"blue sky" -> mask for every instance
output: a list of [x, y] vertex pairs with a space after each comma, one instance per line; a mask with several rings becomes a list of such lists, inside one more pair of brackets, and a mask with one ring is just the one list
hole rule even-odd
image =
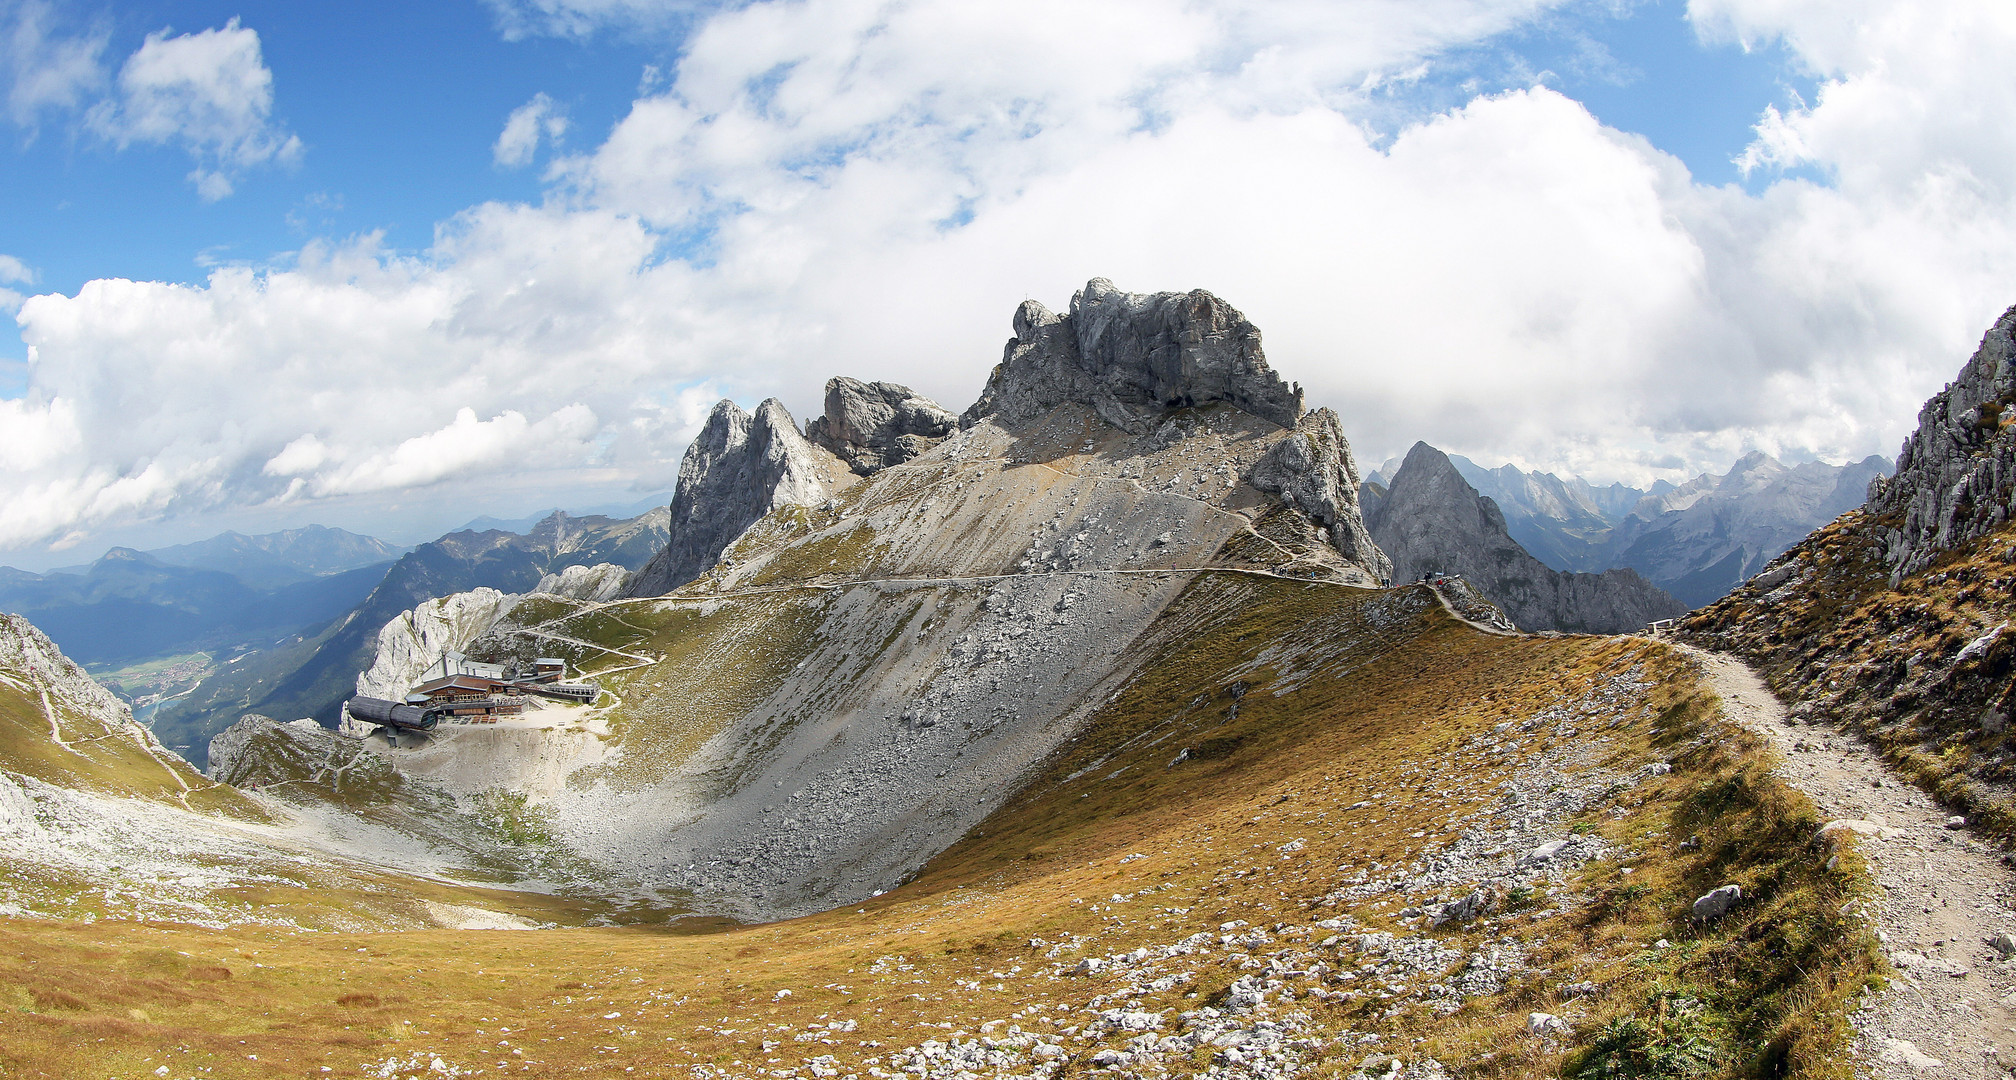
[[[1641, 483], [1719, 467], [1757, 447], [1794, 459], [1891, 453], [1919, 398], [1953, 370], [2012, 288], [2012, 150], [1999, 57], [2016, 29], [1998, 5], [1739, 0], [1592, 3], [1521, 0], [1019, 4], [810, 0], [702, 8], [653, 0], [457, 0], [438, 4], [0, 3], [0, 87], [9, 88], [0, 220], [0, 295], [18, 325], [0, 338], [0, 493], [19, 509], [0, 537], [0, 562], [72, 562], [103, 547], [320, 521], [412, 540], [476, 514], [623, 502], [668, 486], [679, 452], [715, 396], [778, 397], [808, 420], [827, 374], [897, 378], [961, 408], [985, 377], [1015, 302], [1032, 295], [1058, 307], [1095, 273], [1132, 289], [1211, 287], [1265, 327], [1274, 364], [1339, 411], [1368, 462], [1423, 438], [1470, 457]], [[1167, 227], [1202, 208], [1218, 227], [1192, 236]], [[525, 152], [499, 148], [515, 112]]]
[[[581, 38], [526, 36], [506, 41], [495, 10], [481, 2], [308, 4], [244, 2], [66, 4], [57, 25], [74, 33], [104, 32], [111, 57], [129, 55], [149, 33], [220, 27], [234, 18], [258, 32], [266, 63], [275, 75], [275, 117], [306, 144], [298, 164], [258, 170], [228, 199], [206, 204], [185, 181], [190, 157], [172, 144], [117, 149], [54, 118], [9, 140], [8, 180], [0, 191], [0, 249], [37, 269], [36, 288], [70, 293], [94, 277], [195, 282], [220, 262], [282, 263], [308, 239], [380, 231], [392, 247], [416, 251], [430, 245], [436, 224], [481, 201], [541, 199], [539, 169], [498, 167], [490, 152], [506, 116], [540, 92], [568, 107], [572, 143], [592, 146], [628, 110], [647, 71], [677, 64], [680, 36], [612, 29]], [[1750, 141], [1761, 108], [1811, 85], [1775, 42], [1750, 52], [1733, 43], [1703, 45], [1677, 1], [1580, 6], [1452, 54], [1428, 81], [1398, 89], [1393, 117], [1412, 117], [1486, 91], [1541, 82], [1582, 102], [1604, 123], [1646, 136], [1709, 184], [1742, 182], [1733, 161]]]

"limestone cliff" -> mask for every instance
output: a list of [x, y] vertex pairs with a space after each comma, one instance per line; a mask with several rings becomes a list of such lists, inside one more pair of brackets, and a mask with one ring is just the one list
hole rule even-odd
[[1519, 626], [1532, 630], [1614, 633], [1636, 630], [1655, 620], [1677, 616], [1685, 610], [1678, 602], [1628, 569], [1613, 569], [1600, 574], [1566, 573], [1547, 567], [1512, 540], [1495, 502], [1477, 493], [1442, 452], [1422, 442], [1411, 449], [1370, 521], [1372, 537], [1393, 560], [1395, 578], [1405, 581], [1432, 571], [1461, 576], [1496, 603]]
[[356, 694], [362, 696], [400, 701], [419, 680], [419, 675], [449, 651], [465, 652], [473, 641], [489, 630], [516, 604], [520, 597], [486, 587], [423, 602], [386, 623], [379, 631], [371, 666], [356, 677]]
[[825, 389], [825, 414], [807, 424], [806, 437], [840, 457], [857, 474], [864, 475], [916, 458], [957, 427], [958, 417], [935, 402], [899, 384], [884, 382], [865, 383], [852, 378], [836, 377], [829, 380]]
[[783, 505], [815, 506], [855, 479], [849, 467], [830, 451], [807, 440], [783, 404], [769, 398], [751, 415], [728, 399], [718, 403], [683, 458], [671, 507], [670, 534], [666, 547], [639, 572], [627, 591], [632, 596], [659, 596], [690, 582], [715, 564], [724, 549], [751, 524]]

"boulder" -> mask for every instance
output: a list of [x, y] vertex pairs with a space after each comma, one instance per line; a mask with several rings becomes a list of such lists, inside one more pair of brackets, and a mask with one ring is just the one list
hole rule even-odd
[[1542, 1012], [1530, 1012], [1526, 1024], [1527, 1034], [1544, 1038], [1565, 1036], [1570, 1033], [1569, 1025], [1554, 1014]]
[[1887, 830], [1882, 822], [1874, 820], [1852, 819], [1836, 819], [1823, 824], [1815, 838], [1822, 841], [1830, 841], [1845, 835], [1854, 835], [1881, 838]]
[[1466, 923], [1479, 917], [1496, 906], [1497, 898], [1496, 893], [1488, 889], [1477, 889], [1458, 900], [1445, 905], [1436, 913], [1430, 917], [1430, 925], [1437, 927], [1450, 923]]
[[1718, 888], [1698, 898], [1692, 905], [1692, 913], [1695, 919], [1705, 922], [1718, 920], [1728, 914], [1742, 897], [1742, 892], [1739, 885], [1730, 884]]

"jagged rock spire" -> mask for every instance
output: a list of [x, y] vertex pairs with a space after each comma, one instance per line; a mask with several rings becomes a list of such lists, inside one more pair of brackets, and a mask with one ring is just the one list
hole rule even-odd
[[804, 438], [787, 409], [775, 399], [765, 400], [752, 415], [726, 398], [715, 406], [699, 435], [683, 456], [672, 505], [668, 546], [639, 572], [628, 593], [633, 596], [659, 596], [687, 583], [713, 566], [724, 550], [752, 524], [784, 504], [816, 505], [855, 478], [832, 453]]

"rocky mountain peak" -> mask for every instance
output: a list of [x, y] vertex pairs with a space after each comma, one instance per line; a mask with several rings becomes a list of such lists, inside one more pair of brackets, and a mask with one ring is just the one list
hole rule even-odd
[[1505, 516], [1493, 500], [1477, 493], [1446, 454], [1422, 441], [1410, 449], [1385, 496], [1367, 517], [1371, 536], [1393, 561], [1395, 579], [1406, 581], [1434, 572], [1461, 576], [1526, 629], [1601, 632], [1632, 631], [1654, 620], [1680, 615], [1684, 607], [1630, 569], [1613, 569], [1600, 574], [1561, 572], [1540, 562], [1509, 536]]
[[806, 437], [837, 455], [857, 474], [865, 475], [915, 458], [955, 429], [959, 418], [944, 407], [902, 385], [886, 382], [869, 383], [847, 377], [834, 377], [825, 386], [825, 414], [807, 424]]
[[803, 435], [788, 410], [775, 398], [763, 401], [752, 415], [727, 398], [717, 404], [683, 457], [670, 510], [670, 535], [666, 548], [637, 574], [628, 595], [652, 596], [665, 594], [697, 577], [715, 564], [724, 549], [753, 523], [783, 505], [816, 505], [855, 479], [847, 463]]
[[1283, 427], [1294, 427], [1302, 415], [1302, 391], [1285, 383], [1266, 363], [1258, 329], [1233, 307], [1208, 292], [1137, 294], [1121, 291], [1105, 278], [1095, 278], [1073, 296], [1068, 315], [1060, 316], [1033, 300], [1023, 301], [1013, 320], [1015, 334], [979, 399], [961, 418], [968, 425], [991, 415], [1011, 426], [1026, 423], [1061, 404], [1077, 403], [1089, 406], [1107, 423], [1136, 435], [1153, 430], [1167, 410], [1223, 402]]
[[1894, 477], [1870, 482], [1867, 508], [1874, 516], [1893, 521], [1881, 542], [1893, 583], [1930, 565], [1939, 553], [1996, 529], [2007, 520], [2016, 491], [2016, 376], [2016, 307], [2011, 308], [1995, 323], [1956, 378], [1921, 407], [1917, 429], [1903, 443]]

